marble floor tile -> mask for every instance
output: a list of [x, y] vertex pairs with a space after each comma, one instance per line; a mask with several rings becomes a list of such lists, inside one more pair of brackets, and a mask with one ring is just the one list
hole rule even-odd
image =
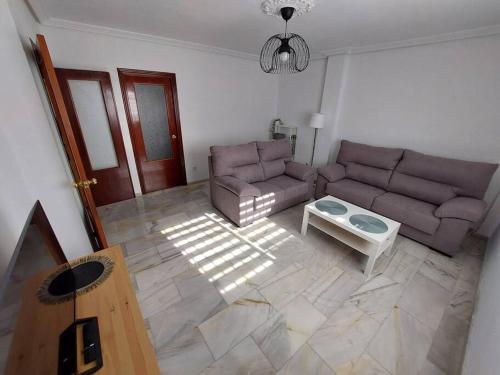
[[481, 273], [482, 263], [482, 259], [475, 256], [467, 255], [463, 257], [462, 269], [459, 275], [459, 279], [463, 280], [468, 282], [477, 288], [479, 282], [479, 278]]
[[459, 318], [448, 309], [444, 315], [433, 339], [427, 358], [428, 360], [445, 373], [451, 375], [460, 375], [462, 368], [462, 362], [465, 350], [469, 328], [469, 322]]
[[368, 257], [362, 253], [357, 251], [353, 251], [346, 255], [341, 262], [339, 266], [346, 271], [350, 271], [350, 272], [362, 274], [364, 269], [364, 266], [366, 262]]
[[367, 354], [365, 353], [355, 360], [347, 363], [340, 366], [336, 369], [336, 375], [390, 375], [390, 373], [380, 365], [380, 364]]
[[146, 289], [156, 283], [163, 282], [167, 280], [171, 279], [177, 275], [191, 268], [190, 263], [182, 256], [180, 256], [175, 258], [153, 266], [140, 271], [135, 273], [135, 278], [138, 285], [139, 289]]
[[395, 307], [392, 311], [390, 315], [384, 323], [373, 340], [371, 342], [367, 350], [368, 354], [394, 375], [407, 375], [418, 374], [424, 363], [431, 344], [432, 338], [434, 332], [418, 320], [402, 309]]
[[335, 281], [342, 275], [344, 271], [338, 267], [334, 266], [328, 270], [321, 273], [311, 285], [303, 291], [302, 295], [306, 297], [313, 304], [324, 292], [330, 288]]
[[411, 255], [419, 259], [424, 260], [426, 259], [428, 255], [432, 252], [426, 245], [419, 243], [409, 238], [399, 235], [398, 235], [395, 242], [395, 250], [402, 250]]
[[[484, 255], [485, 241], [471, 236], [451, 260], [408, 238], [397, 236], [391, 256], [382, 256], [376, 263], [372, 279], [365, 283], [362, 272], [365, 256], [312, 227], [304, 237], [300, 233], [304, 203], [242, 228], [234, 225], [210, 205], [208, 184], [204, 182], [151, 193], [126, 201], [99, 208], [109, 243], [122, 243], [132, 281], [136, 288], [151, 339], [155, 348], [162, 373], [173, 374], [225, 373], [284, 374], [395, 374], [402, 373], [410, 354], [415, 356], [419, 375], [450, 375], [456, 373], [463, 358], [463, 349]], [[392, 317], [394, 306], [400, 306], [404, 316], [397, 319]], [[310, 336], [314, 329], [321, 313], [326, 321]], [[398, 348], [391, 341], [400, 340]], [[259, 339], [260, 348], [251, 335]], [[237, 250], [247, 244], [245, 251]], [[411, 342], [412, 351], [407, 350]]]
[[470, 321], [473, 312], [475, 301], [476, 291], [476, 287], [470, 283], [459, 278], [459, 279], [455, 285], [449, 305], [448, 309], [449, 309], [458, 317], [466, 321]]
[[167, 346], [162, 347], [156, 350], [159, 367], [162, 374], [170, 374], [197, 375], [214, 361], [213, 357], [204, 341], [202, 336], [197, 328], [193, 328], [189, 337], [184, 340], [178, 340]]
[[443, 371], [436, 366], [427, 359], [426, 359], [419, 373], [419, 375], [449, 375]]
[[153, 338], [155, 347], [157, 351], [168, 351], [172, 348], [176, 348], [181, 347], [184, 343], [193, 341], [193, 335], [198, 333], [195, 329], [202, 323], [227, 307], [227, 305], [217, 291], [213, 290], [203, 290], [198, 293], [183, 298], [178, 302], [171, 305], [167, 309], [156, 314], [149, 318], [148, 321]]
[[423, 262], [422, 260], [407, 252], [402, 249], [398, 249], [383, 272], [384, 274], [393, 280], [398, 282], [402, 284], [406, 284], [414, 275], [422, 264]]
[[399, 306], [411, 314], [432, 329], [437, 329], [442, 318], [445, 309], [448, 305], [451, 298], [451, 292], [446, 289], [439, 284], [423, 275], [418, 271], [405, 290], [399, 302]]
[[137, 299], [142, 312], [143, 317], [146, 319], [157, 313], [166, 309], [173, 304], [180, 301], [181, 297], [174, 283], [170, 280], [165, 281], [153, 284], [147, 288], [138, 290]]
[[264, 288], [274, 283], [283, 278], [291, 275], [303, 269], [303, 268], [304, 267], [297, 263], [293, 263], [286, 267], [281, 269], [280, 271], [276, 273], [260, 285], [260, 288]]
[[295, 265], [289, 267], [295, 271], [289, 273], [285, 276], [262, 288], [259, 288], [259, 292], [278, 310], [282, 308], [305, 290], [314, 280], [314, 275], [310, 273], [307, 269], [303, 268], [297, 270]]
[[135, 254], [132, 256], [127, 256], [126, 259], [127, 266], [130, 273], [135, 273], [152, 267], [161, 263], [162, 261], [155, 246], [142, 252]]
[[156, 245], [154, 238], [156, 235], [148, 233], [143, 236], [139, 236], [121, 243], [122, 247], [124, 251], [127, 256], [131, 256], [138, 253], [142, 252]]
[[264, 355], [262, 353], [251, 337], [247, 337], [221, 358], [213, 363], [200, 374], [205, 375], [232, 375], [237, 374], [260, 375], [271, 375], [275, 374], [275, 370]]
[[461, 268], [459, 264], [455, 260], [432, 251], [425, 260], [422, 266], [420, 267], [419, 272], [442, 286], [448, 290], [452, 290], [459, 276]]
[[309, 340], [309, 344], [316, 353], [335, 371], [341, 366], [348, 362], [354, 361], [362, 354], [380, 326], [378, 322], [352, 304], [345, 304], [337, 310]]
[[285, 308], [277, 313], [253, 332], [252, 336], [259, 347], [273, 365], [275, 369], [279, 370], [309, 338], [321, 325], [327, 319], [319, 312], [303, 297], [299, 296], [288, 304]]
[[401, 295], [403, 290], [402, 285], [396, 282], [384, 275], [377, 275], [364, 284], [349, 296], [348, 302], [356, 306], [377, 321], [382, 322], [389, 314], [392, 311], [393, 307]]
[[306, 296], [315, 307], [327, 317], [331, 316], [349, 297], [349, 296], [363, 284], [364, 279], [362, 273], [348, 271], [344, 271], [334, 282], [327, 287], [313, 300], [310, 294]]
[[173, 277], [173, 281], [182, 297], [186, 298], [206, 291], [212, 293], [216, 293], [217, 290], [213, 283], [210, 282], [206, 275], [200, 273], [197, 269], [192, 268], [180, 273]]
[[202, 323], [199, 327], [216, 361], [259, 326], [269, 319], [275, 311], [271, 306], [269, 302], [256, 291], [253, 291], [236, 301], [220, 312]]
[[323, 270], [331, 268], [331, 267], [339, 264], [346, 256], [354, 251], [353, 249], [323, 232], [313, 227], [309, 227], [307, 236], [300, 236], [301, 240], [304, 244], [304, 248], [313, 249], [313, 251], [309, 251], [303, 255], [307, 255], [298, 261], [304, 261], [304, 265], [312, 270], [316, 269]]
[[305, 344], [286, 364], [286, 365], [279, 370], [277, 374], [280, 375], [304, 375], [308, 374], [315, 375], [336, 375], [328, 366], [308, 344]]

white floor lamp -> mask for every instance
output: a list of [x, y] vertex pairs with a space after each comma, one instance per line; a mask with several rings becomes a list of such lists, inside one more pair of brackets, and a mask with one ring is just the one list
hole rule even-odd
[[316, 141], [318, 129], [323, 128], [324, 126], [324, 114], [320, 113], [313, 113], [310, 120], [309, 126], [315, 129], [314, 138], [313, 148], [312, 152], [310, 165], [312, 166], [313, 165], [315, 150]]

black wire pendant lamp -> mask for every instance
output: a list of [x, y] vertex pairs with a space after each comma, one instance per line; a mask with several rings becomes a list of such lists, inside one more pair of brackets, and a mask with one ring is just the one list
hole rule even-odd
[[280, 9], [281, 17], [285, 20], [285, 33], [274, 35], [266, 41], [261, 51], [260, 58], [260, 64], [263, 71], [267, 73], [297, 73], [305, 70], [309, 63], [310, 56], [309, 49], [306, 42], [300, 35], [292, 33], [287, 33], [287, 24], [294, 14], [295, 7], [284, 7]]

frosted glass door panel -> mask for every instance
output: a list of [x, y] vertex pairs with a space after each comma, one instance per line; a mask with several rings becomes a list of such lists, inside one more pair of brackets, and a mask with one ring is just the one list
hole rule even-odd
[[80, 126], [91, 165], [94, 171], [118, 166], [118, 162], [112, 138], [106, 110], [99, 81], [68, 80], [69, 85], [73, 102]]
[[146, 153], [146, 156], [149, 161], [167, 159], [171, 159], [173, 156], [168, 120], [164, 89], [162, 85], [140, 84], [134, 84], [136, 100]]

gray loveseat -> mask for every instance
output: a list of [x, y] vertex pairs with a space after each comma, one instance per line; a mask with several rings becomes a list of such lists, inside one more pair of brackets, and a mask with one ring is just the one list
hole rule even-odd
[[343, 140], [336, 163], [318, 169], [318, 177], [315, 195], [317, 199], [328, 194], [388, 217], [402, 223], [399, 233], [449, 255], [457, 252], [464, 238], [469, 231], [478, 227], [484, 219], [487, 207], [486, 203], [482, 200], [493, 175], [497, 168], [498, 164], [465, 161], [432, 156], [408, 150], [370, 146]]
[[210, 147], [209, 166], [210, 190], [212, 204], [238, 226], [245, 226], [262, 217], [268, 216], [276, 212], [310, 199], [314, 193], [314, 181], [317, 173], [314, 168], [291, 161], [291, 147], [287, 140], [265, 142], [255, 142], [233, 146], [214, 146]]

